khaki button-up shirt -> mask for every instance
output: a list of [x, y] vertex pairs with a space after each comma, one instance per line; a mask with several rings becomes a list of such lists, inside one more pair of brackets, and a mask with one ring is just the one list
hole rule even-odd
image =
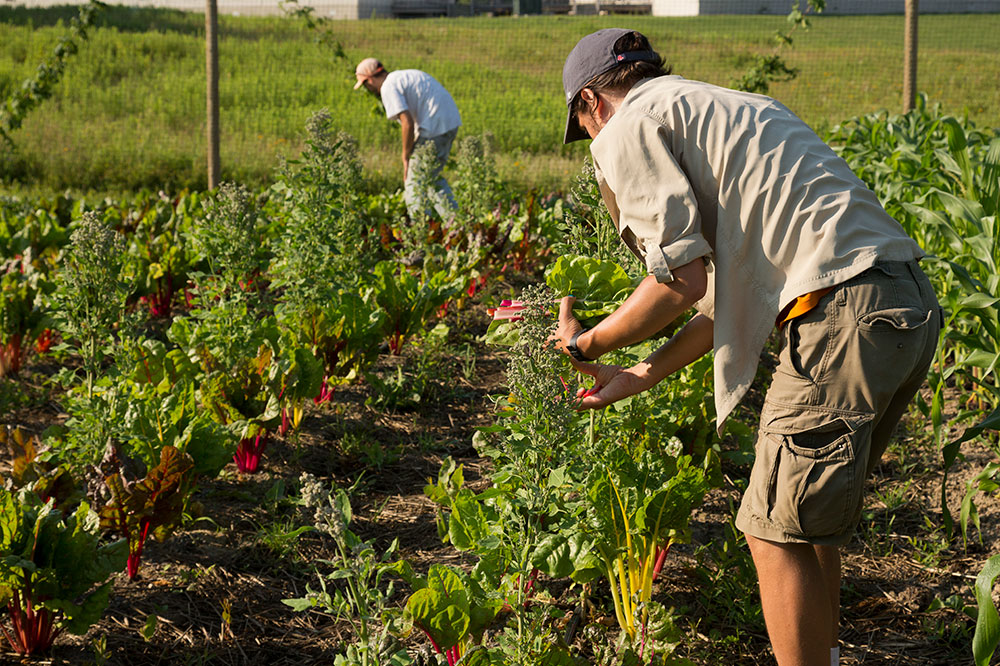
[[764, 344], [781, 309], [798, 296], [845, 281], [872, 266], [878, 260], [908, 260], [923, 257], [921, 249], [884, 210], [876, 197], [811, 129], [784, 106], [773, 99], [667, 75], [638, 82], [590, 146], [598, 181], [608, 208], [623, 241], [645, 264], [648, 272], [662, 282], [673, 281], [672, 270], [703, 257], [710, 277], [707, 294], [695, 307], [714, 320], [714, 388], [719, 430], [752, 383]]

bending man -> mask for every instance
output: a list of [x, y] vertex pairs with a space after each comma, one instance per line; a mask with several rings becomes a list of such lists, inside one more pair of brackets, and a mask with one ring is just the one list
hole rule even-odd
[[[379, 60], [367, 57], [356, 66], [357, 89], [363, 86], [381, 100], [388, 118], [398, 120], [402, 131], [402, 156], [404, 184], [404, 197], [411, 216], [418, 212], [420, 206], [430, 203], [441, 218], [447, 220], [455, 206], [450, 187], [442, 173], [461, 122], [459, 111], [451, 95], [438, 81], [425, 72], [414, 69], [387, 71]], [[421, 172], [421, 166], [414, 159], [414, 149], [426, 141], [434, 144], [435, 163], [427, 169], [432, 190], [426, 193], [417, 192], [414, 174]]]
[[[572, 315], [572, 298], [563, 299], [556, 336], [578, 369], [595, 377], [599, 392], [580, 401], [583, 408], [598, 408], [646, 389], [714, 349], [714, 391], [719, 429], [752, 383], [765, 340], [778, 327], [783, 347], [761, 414], [754, 467], [736, 521], [745, 534], [757, 569], [764, 617], [779, 666], [825, 666], [838, 663], [840, 547], [848, 542], [861, 517], [863, 484], [884, 451], [893, 428], [924, 379], [937, 343], [941, 314], [930, 284], [916, 262], [924, 253], [849, 168], [816, 134], [777, 100], [671, 76], [644, 36], [634, 31], [607, 28], [582, 38], [569, 55], [562, 73], [568, 111], [564, 142], [588, 138], [599, 185], [622, 241], [645, 263], [648, 275], [617, 311], [586, 332]], [[647, 339], [692, 307], [697, 311], [674, 336], [642, 362], [628, 368], [590, 363], [602, 354]]]

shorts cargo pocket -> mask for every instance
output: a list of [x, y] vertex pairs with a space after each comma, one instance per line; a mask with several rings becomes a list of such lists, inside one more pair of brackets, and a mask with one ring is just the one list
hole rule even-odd
[[826, 415], [828, 420], [796, 432], [781, 432], [763, 431], [762, 436], [772, 440], [768, 447], [773, 453], [767, 496], [768, 518], [772, 523], [782, 526], [788, 535], [804, 539], [838, 535], [853, 529], [860, 514], [871, 433], [871, 419], [867, 417], [845, 417]]
[[858, 327], [864, 331], [875, 332], [882, 330], [889, 332], [896, 331], [910, 331], [920, 329], [931, 321], [934, 312], [913, 307], [900, 307], [878, 310], [864, 314], [858, 318]]

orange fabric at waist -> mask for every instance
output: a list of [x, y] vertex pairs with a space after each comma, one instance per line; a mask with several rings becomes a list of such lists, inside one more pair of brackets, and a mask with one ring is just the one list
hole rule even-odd
[[801, 295], [784, 308], [776, 320], [776, 324], [779, 329], [785, 325], [788, 321], [801, 316], [812, 310], [824, 296], [830, 292], [835, 287], [829, 287]]

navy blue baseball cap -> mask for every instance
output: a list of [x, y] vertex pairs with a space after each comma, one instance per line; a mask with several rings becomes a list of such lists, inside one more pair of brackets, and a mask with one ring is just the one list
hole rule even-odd
[[580, 39], [567, 58], [563, 70], [563, 83], [568, 111], [564, 140], [564, 145], [578, 140], [590, 138], [574, 119], [571, 106], [574, 99], [590, 80], [624, 63], [635, 61], [659, 62], [659, 57], [654, 51], [629, 51], [622, 53], [615, 53], [614, 45], [621, 37], [635, 31], [619, 28], [609, 28], [596, 31]]

